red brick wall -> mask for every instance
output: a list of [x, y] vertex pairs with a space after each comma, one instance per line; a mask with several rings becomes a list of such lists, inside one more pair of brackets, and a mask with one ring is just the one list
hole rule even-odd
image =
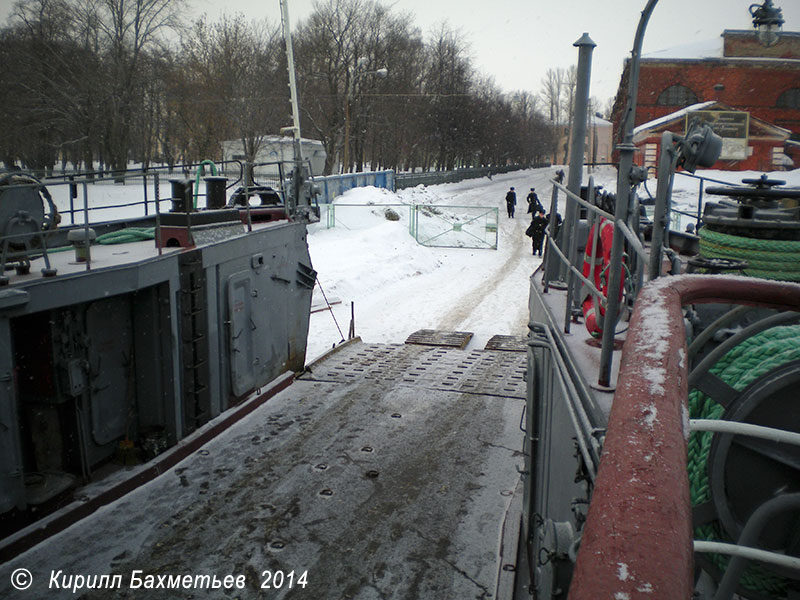
[[[783, 144], [778, 144], [773, 140], [751, 139], [747, 145], [753, 149], [752, 155], [743, 161], [719, 161], [709, 168], [718, 170], [742, 171], [746, 170], [759, 171], [775, 171], [772, 161], [773, 148], [777, 147], [783, 149]], [[656, 160], [657, 166], [660, 153], [661, 133], [652, 135], [636, 144], [637, 148], [634, 158], [636, 164], [644, 167], [644, 148], [646, 144], [656, 144], [658, 148]]]
[[[673, 84], [688, 86], [697, 96], [698, 102], [716, 100], [739, 110], [749, 111], [752, 115], [800, 135], [800, 109], [780, 109], [775, 106], [779, 95], [786, 90], [800, 87], [800, 65], [782, 62], [751, 64], [747, 61], [710, 59], [706, 60], [662, 61], [643, 61], [640, 68], [640, 79], [638, 103], [635, 124], [639, 125], [676, 111], [681, 107], [673, 106], [658, 106], [656, 102], [662, 91]], [[713, 89], [720, 84], [725, 88], [720, 90]]]
[[726, 30], [723, 34], [723, 57], [759, 57], [782, 58], [800, 58], [800, 32], [782, 32], [778, 42], [772, 46], [766, 47], [761, 44], [753, 30]]

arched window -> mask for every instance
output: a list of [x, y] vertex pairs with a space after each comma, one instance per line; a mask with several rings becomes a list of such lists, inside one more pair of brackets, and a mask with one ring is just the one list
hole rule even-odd
[[800, 88], [792, 88], [784, 91], [778, 98], [775, 107], [782, 108], [795, 109], [800, 110]]
[[675, 106], [682, 107], [697, 103], [698, 99], [695, 93], [689, 88], [683, 85], [675, 84], [665, 89], [658, 98], [657, 104], [664, 106]]

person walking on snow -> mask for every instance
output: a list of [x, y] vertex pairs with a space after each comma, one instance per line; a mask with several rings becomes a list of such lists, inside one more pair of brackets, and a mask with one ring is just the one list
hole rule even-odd
[[511, 187], [507, 193], [505, 199], [506, 201], [508, 214], [509, 218], [514, 218], [515, 209], [516, 201], [516, 197], [515, 188]]
[[546, 218], [543, 210], [538, 210], [534, 215], [531, 223], [526, 232], [532, 239], [532, 254], [542, 256], [542, 245], [548, 220]]
[[539, 212], [544, 210], [544, 208], [540, 202], [534, 188], [532, 187], [527, 197], [528, 208], [527, 213], [535, 215]]

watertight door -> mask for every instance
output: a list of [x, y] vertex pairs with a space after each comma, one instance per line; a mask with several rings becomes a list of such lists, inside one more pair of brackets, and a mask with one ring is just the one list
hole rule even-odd
[[86, 319], [87, 334], [91, 340], [89, 354], [91, 385], [91, 431], [95, 443], [102, 446], [121, 437], [129, 425], [135, 394], [132, 388], [133, 358], [132, 336], [129, 298], [125, 296], [117, 296], [92, 303], [87, 310]]

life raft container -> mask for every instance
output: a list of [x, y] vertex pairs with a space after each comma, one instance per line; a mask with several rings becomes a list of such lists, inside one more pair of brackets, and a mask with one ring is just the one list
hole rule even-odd
[[[596, 235], [597, 222], [590, 228], [585, 251], [582, 272], [585, 277], [594, 283], [595, 287], [607, 298], [608, 292], [608, 274], [614, 230], [613, 223], [602, 217], [599, 223], [599, 235]], [[586, 291], [582, 305], [585, 326], [590, 334], [596, 338], [602, 336], [602, 318], [605, 314], [605, 309], [593, 294], [584, 288]], [[592, 262], [592, 243], [596, 243], [596, 249], [594, 253], [594, 262]], [[620, 297], [624, 286], [624, 273], [620, 283]]]

